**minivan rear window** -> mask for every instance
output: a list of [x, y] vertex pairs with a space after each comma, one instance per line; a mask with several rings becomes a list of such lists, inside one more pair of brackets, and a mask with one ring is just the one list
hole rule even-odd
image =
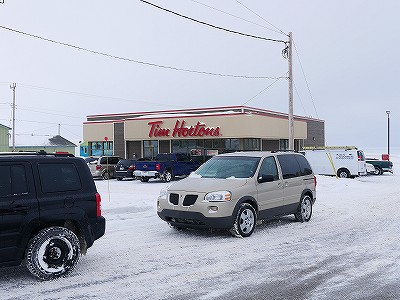
[[48, 163], [42, 163], [38, 165], [39, 175], [40, 177], [42, 192], [47, 193], [59, 192], [80, 190], [82, 187], [81, 182], [76, 166], [72, 163], [58, 163], [54, 164]]
[[301, 174], [302, 176], [311, 175], [313, 172], [311, 167], [309, 163], [306, 158], [302, 155], [297, 155], [295, 156], [299, 164], [301, 170]]
[[286, 154], [284, 155], [278, 155], [277, 157], [281, 167], [283, 179], [287, 179], [301, 176], [301, 171], [298, 163], [294, 154]]

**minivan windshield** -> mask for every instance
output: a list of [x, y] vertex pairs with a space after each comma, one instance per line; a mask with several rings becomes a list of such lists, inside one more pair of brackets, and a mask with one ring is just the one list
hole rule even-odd
[[219, 178], [223, 179], [236, 178], [248, 178], [253, 177], [256, 171], [260, 158], [256, 157], [230, 156], [217, 156], [209, 160], [200, 167], [195, 173], [195, 174], [204, 178]]

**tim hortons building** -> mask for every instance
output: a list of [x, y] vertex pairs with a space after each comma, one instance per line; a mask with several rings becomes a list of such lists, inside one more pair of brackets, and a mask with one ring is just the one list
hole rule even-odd
[[[88, 145], [88, 155], [116, 155], [127, 158], [153, 158], [159, 153], [179, 152], [188, 153], [193, 157], [203, 161], [214, 155], [227, 152], [261, 150], [269, 151], [288, 148], [288, 114], [243, 106], [234, 106], [230, 107], [200, 108], [192, 109], [96, 115], [87, 116], [87, 120], [83, 126], [83, 136]], [[325, 145], [325, 131], [324, 120], [298, 116], [294, 116], [294, 128], [295, 150], [299, 150], [304, 146]]]

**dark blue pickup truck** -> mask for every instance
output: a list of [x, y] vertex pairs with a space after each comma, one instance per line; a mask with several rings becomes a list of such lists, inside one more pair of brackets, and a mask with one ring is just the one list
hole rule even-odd
[[150, 178], [159, 178], [165, 182], [169, 182], [176, 176], [184, 176], [188, 175], [199, 167], [200, 163], [198, 162], [192, 161], [188, 155], [183, 153], [161, 153], [156, 156], [155, 161], [137, 161], [135, 164], [135, 169], [134, 173], [135, 177], [139, 179], [143, 182], [148, 182]]

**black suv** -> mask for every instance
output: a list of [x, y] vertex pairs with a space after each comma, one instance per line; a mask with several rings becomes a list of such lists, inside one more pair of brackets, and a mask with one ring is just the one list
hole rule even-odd
[[104, 235], [105, 231], [105, 218], [101, 216], [101, 200], [88, 167], [83, 159], [64, 155], [36, 153], [2, 153], [0, 159], [0, 267], [20, 265], [24, 260], [28, 269], [36, 277], [46, 280], [51, 279], [70, 273], [77, 263], [81, 254], [85, 254], [88, 248], [92, 246], [95, 240]]

